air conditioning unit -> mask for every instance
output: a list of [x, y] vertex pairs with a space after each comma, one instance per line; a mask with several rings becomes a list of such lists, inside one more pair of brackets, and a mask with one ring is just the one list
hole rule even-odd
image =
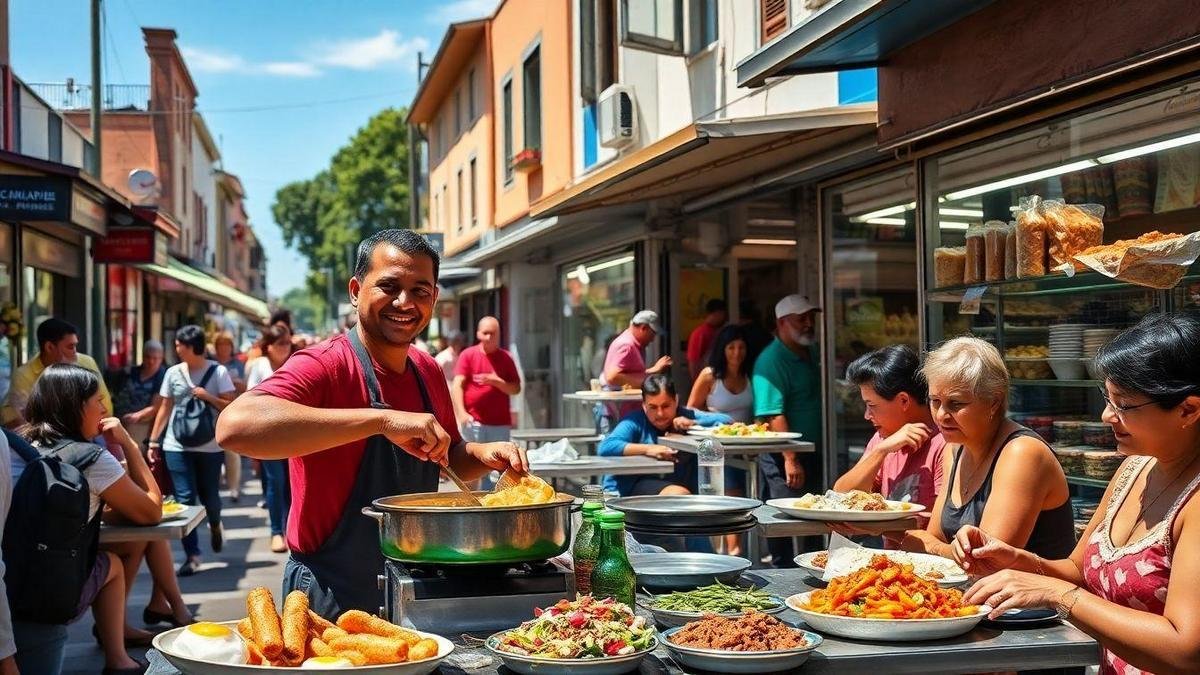
[[598, 108], [598, 126], [600, 145], [609, 148], [621, 148], [633, 142], [637, 134], [635, 100], [632, 87], [615, 84], [607, 88], [600, 94]]

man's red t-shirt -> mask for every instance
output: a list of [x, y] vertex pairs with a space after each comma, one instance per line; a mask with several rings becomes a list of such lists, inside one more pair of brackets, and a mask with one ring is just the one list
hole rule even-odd
[[[293, 498], [289, 515], [287, 537], [289, 548], [302, 553], [314, 553], [333, 531], [342, 514], [356, 478], [366, 445], [365, 439], [289, 460], [290, 480]], [[281, 368], [251, 391], [250, 395], [268, 395], [312, 407], [331, 409], [370, 408], [370, 401], [362, 370], [347, 336], [341, 335], [294, 354]], [[440, 365], [426, 352], [412, 347], [408, 353], [428, 392], [435, 416], [456, 445], [461, 440], [447, 386]], [[402, 376], [387, 370], [375, 361], [374, 368], [385, 403], [397, 411], [424, 412], [413, 368], [407, 368]]]
[[473, 381], [476, 376], [494, 372], [508, 383], [519, 381], [519, 374], [514, 361], [506, 350], [498, 349], [488, 355], [480, 345], [475, 345], [464, 350], [460, 355], [455, 368], [455, 376], [464, 376], [464, 405], [469, 415], [480, 424], [494, 426], [508, 426], [512, 424], [509, 395], [488, 384], [480, 384]]
[[706, 321], [699, 324], [692, 332], [688, 338], [686, 354], [687, 362], [693, 365], [706, 366], [708, 357], [718, 332], [718, 328], [711, 325]]

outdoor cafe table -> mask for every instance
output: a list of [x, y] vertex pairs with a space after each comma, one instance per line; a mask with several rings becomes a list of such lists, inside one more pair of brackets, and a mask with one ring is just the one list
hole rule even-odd
[[617, 404], [635, 402], [640, 402], [642, 397], [641, 390], [629, 390], [598, 392], [582, 391], [562, 394], [562, 398], [567, 401], [573, 401], [587, 404], [602, 403], [612, 403]]
[[165, 519], [157, 525], [148, 526], [103, 524], [100, 531], [99, 539], [101, 544], [165, 540], [179, 540], [192, 531], [206, 518], [204, 507], [199, 505], [190, 506], [170, 519]]
[[[1098, 664], [1100, 655], [1097, 643], [1088, 635], [1068, 624], [1055, 623], [1048, 626], [1022, 630], [1003, 630], [981, 626], [966, 634], [955, 638], [920, 642], [862, 641], [826, 636], [823, 643], [803, 666], [793, 672], [805, 675], [812, 673], [960, 673], [1080, 667]], [[813, 589], [806, 582], [808, 575], [802, 570], [790, 569], [750, 570], [741, 578], [744, 583], [764, 587], [767, 592], [785, 597]], [[686, 672], [670, 657], [666, 648], [661, 646], [641, 664], [638, 673], [677, 675]], [[491, 655], [485, 648], [465, 645], [458, 635], [447, 635], [456, 643], [456, 654], [486, 657]], [[475, 674], [510, 673], [493, 656], [491, 665], [466, 671]], [[789, 609], [775, 616], [788, 623], [803, 624], [798, 615]], [[452, 673], [463, 672], [456, 668], [445, 666], [439, 672]], [[650, 618], [647, 610], [638, 611]]]
[[593, 428], [583, 427], [573, 427], [571, 428], [539, 428], [517, 429], [512, 430], [510, 437], [513, 442], [524, 443], [528, 447], [541, 443], [552, 442], [565, 438], [571, 441], [585, 443], [598, 442], [601, 438]]
[[614, 456], [610, 457], [588, 456], [571, 462], [551, 462], [543, 463], [533, 462], [530, 469], [533, 474], [552, 481], [559, 478], [578, 477], [586, 478], [603, 475], [641, 475], [670, 474], [674, 469], [674, 462], [658, 460], [643, 456]]

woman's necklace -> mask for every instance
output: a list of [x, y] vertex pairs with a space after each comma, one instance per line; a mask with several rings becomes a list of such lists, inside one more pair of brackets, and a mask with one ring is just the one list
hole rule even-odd
[[[969, 479], [965, 473], [960, 474], [960, 482], [959, 486], [960, 494], [960, 499], [964, 504], [968, 497], [966, 487], [973, 485], [975, 478], [977, 478], [981, 468], [990, 466], [992, 457], [998, 450], [995, 443], [996, 438], [1000, 432], [999, 427], [990, 439], [991, 449], [977, 466], [972, 467]], [[963, 451], [965, 455], [965, 445]]]
[[[1200, 457], [1198, 453], [1184, 466], [1179, 470], [1171, 480], [1166, 483], [1150, 501], [1146, 503], [1140, 508], [1131, 525], [1124, 539], [1128, 545], [1130, 537], [1145, 514], [1179, 479], [1195, 462], [1197, 457]], [[1147, 479], [1146, 486], [1148, 486], [1149, 478], [1147, 474]], [[1145, 486], [1142, 493], [1145, 494]], [[1155, 465], [1157, 468], [1157, 459]], [[1147, 526], [1147, 530], [1151, 529]]]

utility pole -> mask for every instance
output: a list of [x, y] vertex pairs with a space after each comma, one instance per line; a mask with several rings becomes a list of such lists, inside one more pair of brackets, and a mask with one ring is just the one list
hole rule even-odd
[[102, 111], [101, 32], [101, 0], [91, 0], [91, 73], [92, 89], [91, 112], [91, 128], [94, 151], [94, 160], [91, 169], [93, 174], [97, 179], [101, 179], [102, 165], [102, 145], [101, 122]]
[[[101, 56], [102, 44], [102, 22], [101, 0], [91, 0], [91, 79], [92, 87], [91, 110], [91, 133], [94, 152], [90, 170], [97, 180], [103, 183], [102, 170], [102, 142], [101, 121], [103, 109]], [[104, 319], [105, 313], [104, 301], [107, 278], [104, 266], [94, 263], [88, 254], [85, 264], [85, 285], [88, 300], [85, 304], [90, 306], [86, 315], [90, 325], [84, 329], [89, 338], [89, 351], [101, 358], [101, 363], [107, 361], [104, 357], [108, 349]], [[94, 238], [89, 236], [86, 241], [86, 251], [91, 251]]]

